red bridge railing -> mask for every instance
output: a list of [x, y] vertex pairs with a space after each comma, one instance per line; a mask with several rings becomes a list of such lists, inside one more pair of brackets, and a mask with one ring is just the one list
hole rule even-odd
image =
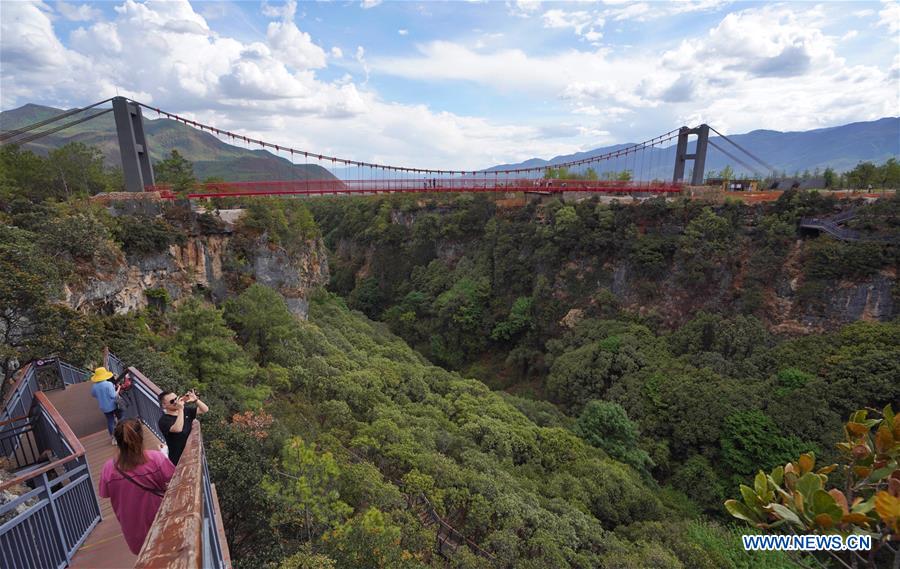
[[[200, 198], [299, 195], [317, 196], [328, 195], [365, 195], [387, 193], [496, 193], [519, 192], [554, 193], [575, 192], [613, 194], [676, 194], [682, 191], [681, 184], [658, 181], [603, 181], [524, 179], [509, 179], [498, 176], [488, 175], [480, 178], [432, 178], [341, 180], [303, 180], [216, 182], [198, 184], [184, 192], [188, 198]], [[160, 184], [146, 187], [147, 191], [158, 191], [164, 199], [173, 199], [179, 196], [171, 185]]]

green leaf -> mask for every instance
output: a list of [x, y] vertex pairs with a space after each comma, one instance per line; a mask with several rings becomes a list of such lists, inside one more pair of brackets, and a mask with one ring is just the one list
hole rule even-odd
[[798, 476], [793, 472], [785, 472], [784, 477], [784, 484], [788, 489], [793, 490], [797, 488]]
[[748, 522], [754, 524], [760, 521], [759, 517], [755, 515], [755, 514], [749, 507], [742, 503], [732, 499], [725, 502], [725, 507], [730, 514], [734, 517]]
[[803, 526], [803, 524], [798, 516], [791, 510], [785, 506], [775, 503], [769, 505], [769, 509], [775, 513], [781, 519], [799, 526]]
[[891, 466], [886, 467], [875, 470], [869, 475], [868, 479], [873, 482], [877, 482], [891, 475], [894, 470]]
[[807, 502], [811, 500], [813, 495], [816, 490], [820, 490], [822, 487], [822, 482], [819, 476], [811, 472], [807, 472], [797, 481], [797, 488], [804, 497]]
[[875, 497], [873, 494], [869, 499], [859, 503], [851, 507], [851, 512], [856, 513], [865, 514], [873, 510], [875, 505]]
[[823, 490], [818, 490], [813, 493], [812, 504], [812, 510], [815, 515], [826, 515], [832, 518], [835, 523], [840, 521], [843, 514], [842, 510], [835, 500], [833, 496]]
[[765, 475], [763, 471], [759, 471], [755, 477], [754, 482], [754, 487], [756, 494], [762, 497], [765, 495], [768, 487], [768, 482]]
[[761, 508], [763, 504], [758, 496], [753, 489], [747, 486], [742, 484], [740, 487], [740, 491], [746, 505], [751, 508]]
[[771, 477], [773, 482], [776, 486], [780, 486], [782, 484], [784, 476], [784, 466], [778, 466], [772, 470]]

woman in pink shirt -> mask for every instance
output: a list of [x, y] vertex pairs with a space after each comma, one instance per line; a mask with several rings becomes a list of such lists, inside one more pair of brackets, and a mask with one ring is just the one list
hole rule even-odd
[[117, 457], [109, 460], [103, 467], [99, 487], [100, 496], [111, 500], [112, 507], [119, 522], [129, 548], [134, 554], [138, 554], [160, 506], [166, 487], [176, 468], [163, 453], [153, 450], [144, 451], [142, 424], [136, 419], [128, 419], [117, 423], [114, 433], [119, 453]]

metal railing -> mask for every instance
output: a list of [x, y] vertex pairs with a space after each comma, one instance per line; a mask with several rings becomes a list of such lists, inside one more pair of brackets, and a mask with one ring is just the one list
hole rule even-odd
[[231, 564], [214, 487], [210, 484], [200, 424], [195, 418], [186, 446], [135, 564], [135, 569], [150, 569], [160, 567], [175, 569], [231, 569]]
[[161, 389], [134, 367], [128, 367], [127, 372], [132, 381], [130, 389], [120, 391], [121, 406], [123, 419], [132, 418], [137, 418], [162, 441], [166, 440], [159, 428], [158, 422], [163, 413], [159, 405], [158, 398]]
[[8, 421], [13, 418], [18, 417], [23, 417], [29, 414], [35, 394], [39, 389], [35, 372], [35, 367], [33, 363], [29, 363], [17, 373], [17, 378], [12, 389], [7, 395], [0, 413], [0, 423], [7, 423], [0, 427], [0, 435], [6, 428], [10, 428]]
[[848, 241], [855, 241], [860, 240], [860, 235], [857, 231], [841, 227], [830, 220], [817, 218], [803, 218], [800, 222], [800, 227], [807, 229], [813, 229], [826, 232], [835, 237], [841, 240]]
[[890, 235], [886, 236], [868, 235], [856, 230], [843, 227], [840, 224], [855, 218], [857, 214], [857, 208], [854, 207], [833, 216], [818, 218], [801, 218], [800, 223], [801, 228], [819, 231], [823, 231], [840, 240], [847, 241], [859, 241], [890, 244], [893, 243], [900, 243], [900, 237]]
[[[49, 383], [63, 387], [86, 381], [90, 375], [89, 371], [70, 364], [57, 358], [47, 358], [33, 361], [27, 364], [16, 374], [17, 378], [11, 390], [7, 395], [0, 410], [0, 423], [4, 423], [15, 417], [22, 417], [29, 414], [35, 393], [44, 390], [41, 375], [47, 376], [47, 372], [54, 377]], [[1, 434], [4, 427], [0, 427]]]
[[461, 546], [465, 545], [474, 555], [493, 562], [495, 557], [457, 530], [442, 518], [426, 496], [422, 492], [407, 496], [407, 505], [412, 511], [416, 512], [419, 519], [425, 527], [436, 526], [436, 538], [435, 549], [438, 554], [448, 559]]
[[109, 351], [106, 347], [103, 353], [104, 366], [117, 377], [121, 376], [126, 371], [126, 367], [123, 361]]
[[74, 554], [100, 520], [100, 510], [83, 447], [43, 392], [34, 392], [28, 416], [9, 419], [4, 426], [16, 425], [0, 434], [4, 441], [18, 439], [14, 444], [3, 443], [3, 448], [17, 448], [11, 455], [5, 455], [17, 477], [0, 484], [0, 492], [5, 493], [17, 488], [24, 489], [21, 493], [0, 506], [0, 562], [0, 566], [11, 569], [31, 569], [36, 567], [60, 569], [69, 565]]

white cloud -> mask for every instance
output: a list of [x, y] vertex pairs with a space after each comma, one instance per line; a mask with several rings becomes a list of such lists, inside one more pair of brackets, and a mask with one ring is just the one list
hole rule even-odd
[[604, 19], [596, 14], [585, 11], [573, 11], [569, 12], [558, 9], [547, 10], [542, 16], [545, 28], [572, 28], [577, 35], [583, 35], [589, 26], [593, 26], [602, 27], [605, 23]]
[[280, 60], [298, 70], [312, 69], [324, 67], [326, 56], [324, 50], [313, 43], [309, 34], [301, 31], [292, 21], [285, 20], [281, 22], [270, 22], [267, 29], [267, 41]]
[[590, 42], [596, 42], [600, 40], [603, 36], [602, 32], [596, 31], [592, 26], [587, 32], [583, 34], [585, 39]]
[[361, 0], [360, 7], [364, 9], [369, 9], [377, 6], [381, 4], [383, 0]]
[[397, 35], [405, 36], [409, 33], [407, 29], [398, 29], [397, 33], [399, 34]]
[[[741, 10], [662, 52], [656, 47], [544, 50], [539, 55], [503, 46], [498, 32], [492, 41], [477, 36], [483, 48], [471, 49], [472, 40], [426, 42], [404, 57], [380, 57], [359, 46], [346, 56], [338, 46], [325, 50], [295, 24], [296, 2], [260, 8], [270, 20], [259, 41], [238, 40], [218, 32], [187, 2], [121, 0], [109, 21], [86, 22], [63, 44], [56, 35], [52, 11], [45, 5], [4, 1], [0, 35], [3, 64], [0, 92], [4, 109], [34, 101], [73, 107], [118, 93], [225, 128], [277, 143], [356, 159], [428, 167], [480, 168], [492, 164], [578, 151], [612, 142], [611, 125], [631, 134], [639, 127], [660, 132], [686, 122], [704, 121], [731, 132], [756, 128], [805, 129], [896, 114], [900, 56], [894, 58], [891, 70], [871, 65], [848, 65], [837, 51], [840, 39], [823, 32], [822, 8], [774, 6]], [[556, 116], [542, 125], [538, 113], [508, 121], [462, 115], [415, 104], [400, 104], [382, 100], [366, 83], [370, 72], [418, 81], [461, 81], [512, 94], [520, 101], [554, 105]], [[600, 11], [581, 5], [551, 20], [590, 42], [601, 40]], [[550, 10], [530, 9], [540, 20], [516, 24], [543, 25]], [[652, 4], [652, 11], [683, 9], [682, 5]], [[586, 12], [594, 23], [584, 24], [571, 14]], [[321, 73], [331, 63], [339, 68]], [[616, 4], [603, 10], [628, 8]], [[517, 37], [511, 30], [502, 40]], [[322, 78], [342, 75], [333, 82]]]
[[858, 31], [856, 30], [850, 30], [844, 34], [841, 38], [841, 41], [847, 41], [857, 37], [858, 35]]
[[38, 3], [10, 2], [3, 5], [3, 17], [0, 21], [0, 52], [3, 56], [3, 72], [0, 76], [0, 94], [3, 106], [7, 107], [23, 98], [28, 98], [39, 92], [41, 88], [59, 93], [61, 100], [66, 102], [79, 99], [84, 92], [83, 85], [77, 76], [88, 77], [92, 76], [90, 59], [65, 47], [56, 36], [49, 16]]
[[[553, 96], [568, 103], [571, 112], [601, 118], [603, 126], [627, 118], [631, 122], [655, 117], [667, 121], [658, 128], [672, 127], [673, 119], [693, 117], [734, 130], [768, 128], [800, 130], [898, 114], [897, 81], [891, 82], [888, 70], [871, 65], [849, 65], [836, 51], [839, 39], [822, 31], [829, 19], [820, 5], [800, 8], [776, 5], [751, 8], [728, 14], [707, 31], [684, 40], [660, 54], [651, 48], [620, 50], [598, 49], [591, 51], [570, 50], [547, 55], [532, 55], [520, 49], [472, 50], [459, 43], [440, 41], [419, 45], [417, 55], [373, 59], [372, 66], [377, 72], [422, 81], [453, 81], [474, 82], [502, 92], [515, 92], [541, 101]], [[545, 26], [570, 27], [577, 33], [591, 33], [584, 23], [589, 11], [565, 12], [554, 8], [542, 14]], [[667, 5], [653, 5], [653, 9], [686, 9]], [[709, 2], [700, 7], [708, 9], [716, 3]]]
[[55, 6], [57, 11], [66, 19], [72, 21], [88, 21], [96, 19], [101, 15], [101, 11], [86, 4], [77, 6], [58, 0]]
[[[246, 43], [211, 32], [206, 20], [185, 3], [126, 1], [117, 7], [114, 20], [76, 29], [67, 48], [56, 37], [49, 15], [37, 5], [22, 3], [5, 4], [1, 42], [3, 52], [2, 105], [6, 109], [41, 97], [43, 102], [55, 101], [62, 105], [82, 104], [119, 93], [195, 119], [276, 143], [357, 159], [426, 167], [483, 168], [497, 162], [522, 160], [544, 152], [569, 153], [582, 149], [572, 128], [555, 134], [537, 127], [509, 124], [433, 110], [424, 105], [405, 105], [383, 101], [347, 76], [330, 84], [315, 77], [315, 71], [323, 62], [324, 52], [292, 23], [293, 6], [263, 8], [274, 18], [264, 41]], [[365, 48], [357, 46], [354, 59], [367, 70]]]
[[878, 13], [879, 21], [876, 25], [880, 27], [882, 26], [887, 28], [889, 32], [895, 34], [900, 32], [900, 3], [896, 2], [886, 2], [883, 7]]
[[296, 0], [289, 0], [281, 5], [272, 5], [268, 3], [268, 0], [262, 0], [261, 11], [263, 15], [269, 18], [276, 18], [286, 20], [293, 20], [296, 13], [296, 9], [297, 5]]
[[359, 63], [363, 70], [365, 75], [364, 85], [368, 83], [369, 78], [370, 74], [370, 67], [368, 63], [365, 58], [365, 50], [363, 46], [357, 46], [355, 57], [356, 61]]
[[507, 0], [506, 4], [507, 10], [510, 15], [522, 18], [528, 18], [542, 7], [540, 0], [518, 0], [514, 1]]
[[630, 20], [640, 22], [663, 18], [668, 18], [686, 13], [715, 11], [731, 3], [734, 0], [673, 0], [666, 2], [652, 1], [654, 2], [642, 1], [635, 2], [631, 0], [605, 0], [603, 7], [591, 11], [593, 16], [603, 22], [603, 20], [621, 22]]

